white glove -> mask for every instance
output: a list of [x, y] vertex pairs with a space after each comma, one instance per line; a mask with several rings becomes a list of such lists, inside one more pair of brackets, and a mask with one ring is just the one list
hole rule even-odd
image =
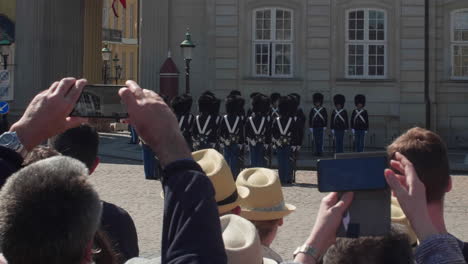
[[366, 134], [369, 132], [366, 130], [365, 133]]
[[312, 134], [314, 129], [312, 128], [311, 128], [309, 129]]
[[334, 136], [335, 134], [335, 130], [333, 128], [331, 131]]
[[323, 127], [323, 129], [325, 132], [327, 128], [325, 127]]
[[352, 133], [354, 136], [355, 133], [355, 129], [352, 129]]
[[292, 146], [291, 148], [292, 152], [295, 152], [296, 150], [296, 146]]

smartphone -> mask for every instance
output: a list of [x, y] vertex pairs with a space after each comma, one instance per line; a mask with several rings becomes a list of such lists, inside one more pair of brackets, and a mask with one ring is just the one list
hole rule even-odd
[[353, 200], [347, 211], [344, 215], [337, 233], [337, 237], [355, 238], [365, 236], [383, 236], [389, 233], [391, 228], [391, 192], [389, 188], [371, 191], [358, 191], [354, 192]]
[[115, 85], [86, 85], [84, 88], [77, 102], [75, 107], [70, 116], [74, 116], [96, 118], [113, 118], [118, 119], [127, 118], [128, 114], [125, 106], [122, 102], [118, 92], [123, 86]]
[[388, 188], [384, 175], [384, 171], [387, 167], [387, 157], [377, 156], [379, 157], [346, 158], [344, 159], [339, 159], [319, 160], [317, 165], [318, 179], [318, 188], [320, 192], [340, 192], [366, 190], [375, 190]]

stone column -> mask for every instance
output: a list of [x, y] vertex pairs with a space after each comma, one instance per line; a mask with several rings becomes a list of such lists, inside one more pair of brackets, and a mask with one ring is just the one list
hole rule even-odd
[[102, 68], [103, 65], [101, 52], [102, 46], [102, 31], [103, 9], [103, 1], [89, 0], [84, 0], [84, 41], [83, 72], [83, 76], [87, 79], [90, 84], [103, 83]]

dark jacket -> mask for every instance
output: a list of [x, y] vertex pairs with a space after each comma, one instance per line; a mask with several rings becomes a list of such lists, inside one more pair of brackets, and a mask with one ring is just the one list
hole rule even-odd
[[302, 108], [298, 108], [295, 118], [297, 124], [296, 124], [298, 132], [298, 144], [295, 145], [299, 146], [302, 145], [303, 140], [304, 136], [304, 131], [306, 123], [306, 117]]
[[[297, 146], [301, 144], [300, 137], [300, 125], [298, 121], [296, 121], [294, 117], [279, 117], [273, 120], [272, 127], [272, 135], [273, 143], [275, 147], [280, 147], [286, 145], [293, 146]], [[288, 126], [289, 120], [291, 120], [289, 127]], [[282, 140], [285, 140], [289, 143], [284, 144], [286, 143]], [[280, 125], [278, 125], [281, 124], [281, 128]]]
[[351, 118], [351, 128], [357, 130], [368, 130], [369, 128], [369, 123], [367, 110], [363, 109], [360, 109], [363, 111], [359, 114], [358, 115], [358, 110], [356, 109], [354, 110], [353, 110]]
[[[263, 115], [253, 114], [247, 118], [245, 122], [245, 132], [246, 138], [250, 141], [249, 143], [253, 142], [263, 144], [271, 144], [271, 117], [268, 115]], [[254, 132], [257, 131], [258, 133]]]
[[[221, 118], [219, 128], [219, 134], [221, 143], [226, 146], [233, 144], [245, 144], [244, 130], [244, 126], [245, 118], [242, 116], [233, 115], [229, 116], [230, 115], [226, 115]], [[235, 123], [238, 119], [237, 124]], [[228, 130], [232, 129], [233, 131]], [[229, 128], [228, 126], [229, 123]]]
[[[219, 116], [203, 114], [201, 115], [197, 115], [194, 122], [192, 132], [192, 137], [194, 142], [198, 142], [205, 141], [211, 144], [216, 144], [218, 141], [218, 133], [219, 123], [221, 118]], [[206, 124], [206, 131], [204, 129]], [[210, 119], [208, 122], [208, 118]]]
[[193, 125], [195, 120], [195, 118], [191, 113], [180, 116], [177, 116], [178, 121], [179, 123], [179, 127], [187, 143], [191, 146], [192, 138]]
[[[320, 128], [327, 127], [328, 121], [328, 116], [327, 111], [325, 107], [321, 107], [317, 108], [315, 107], [311, 109], [309, 117], [309, 127], [312, 128]], [[319, 110], [317, 114], [315, 110]]]
[[133, 220], [127, 211], [109, 202], [102, 201], [103, 205], [102, 211], [101, 228], [108, 236], [114, 248], [121, 254], [122, 260], [126, 261], [132, 258], [139, 256], [139, 251], [137, 231]]
[[213, 186], [211, 182], [196, 162], [192, 160], [181, 160], [168, 165], [165, 169], [163, 179], [163, 186], [165, 193], [164, 215], [163, 222], [161, 255], [161, 263], [172, 264], [199, 264], [209, 263], [218, 264], [228, 263], [221, 234], [221, 227], [216, 203], [214, 198], [215, 194]]
[[330, 122], [331, 124], [331, 129], [338, 130], [345, 130], [349, 129], [349, 120], [348, 115], [346, 110], [344, 109], [343, 108], [338, 117], [337, 114], [339, 110], [335, 109], [334, 109], [332, 113]]

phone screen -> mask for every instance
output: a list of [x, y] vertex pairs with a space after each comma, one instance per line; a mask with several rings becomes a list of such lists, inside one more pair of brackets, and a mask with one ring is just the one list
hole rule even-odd
[[124, 104], [122, 103], [118, 91], [124, 86], [112, 85], [88, 85], [84, 87], [81, 95], [76, 104], [71, 116], [102, 118], [114, 118], [118, 119], [123, 118], [127, 118], [128, 114]]
[[387, 167], [387, 161], [386, 157], [366, 157], [364, 158], [334, 159], [330, 160], [320, 160], [318, 163], [318, 187], [320, 192], [339, 192], [365, 190], [375, 190], [387, 188], [387, 184], [384, 175], [384, 171]]

